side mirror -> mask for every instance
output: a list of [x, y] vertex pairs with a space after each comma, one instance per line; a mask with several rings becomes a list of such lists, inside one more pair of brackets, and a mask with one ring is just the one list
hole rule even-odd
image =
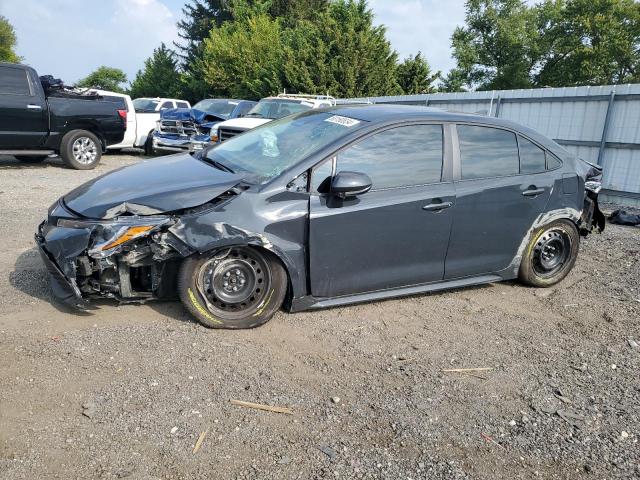
[[369, 176], [360, 172], [343, 171], [336, 174], [331, 181], [331, 193], [343, 199], [363, 194], [369, 191], [372, 186], [372, 182]]

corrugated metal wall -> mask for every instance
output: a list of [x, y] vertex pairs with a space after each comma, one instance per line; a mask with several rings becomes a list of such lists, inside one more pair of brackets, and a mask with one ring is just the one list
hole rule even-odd
[[573, 153], [593, 163], [600, 163], [604, 168], [605, 199], [619, 203], [640, 206], [640, 83], [630, 85], [512, 90], [436, 94], [349, 99], [348, 102], [397, 103], [432, 106], [447, 110], [496, 116], [520, 123], [536, 130], [555, 140]]

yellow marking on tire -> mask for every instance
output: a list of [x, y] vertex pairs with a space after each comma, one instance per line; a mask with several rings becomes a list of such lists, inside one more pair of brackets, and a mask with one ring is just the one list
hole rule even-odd
[[263, 303], [261, 307], [253, 315], [253, 317], [255, 317], [261, 314], [267, 306], [269, 303], [271, 299], [274, 292], [274, 290], [271, 290], [268, 297], [267, 298]]
[[197, 300], [195, 295], [189, 287], [188, 294], [190, 299], [193, 305], [199, 313], [212, 322], [216, 324], [220, 324], [224, 323], [221, 320], [217, 319], [210, 314]]

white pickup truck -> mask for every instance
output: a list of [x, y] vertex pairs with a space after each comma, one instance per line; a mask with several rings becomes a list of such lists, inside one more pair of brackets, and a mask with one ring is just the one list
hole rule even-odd
[[293, 94], [281, 94], [275, 97], [269, 97], [261, 99], [244, 117], [227, 120], [216, 125], [211, 133], [211, 138], [213, 142], [222, 142], [231, 138], [239, 134], [263, 124], [292, 114], [302, 112], [306, 110], [335, 106], [337, 101], [331, 96], [319, 95]]
[[146, 154], [152, 154], [152, 138], [151, 134], [155, 129], [162, 110], [177, 108], [190, 108], [190, 103], [184, 100], [164, 98], [138, 98], [132, 101], [129, 95], [95, 89], [89, 90], [103, 96], [123, 98], [127, 107], [126, 131], [122, 142], [107, 147], [108, 150], [119, 150], [125, 148], [144, 148]]
[[145, 153], [149, 155], [153, 153], [152, 138], [152, 133], [155, 129], [160, 118], [161, 111], [169, 109], [180, 108], [191, 108], [190, 103], [184, 100], [161, 98], [138, 98], [132, 101], [135, 109], [136, 127], [136, 136], [135, 147], [144, 147]]

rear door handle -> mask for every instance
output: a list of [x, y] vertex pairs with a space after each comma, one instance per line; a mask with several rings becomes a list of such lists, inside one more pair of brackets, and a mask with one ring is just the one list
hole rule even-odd
[[539, 195], [545, 192], [545, 188], [531, 188], [521, 193], [524, 196], [531, 197]]
[[428, 211], [440, 211], [449, 208], [453, 206], [453, 202], [441, 202], [439, 203], [434, 203], [423, 206], [422, 209]]
[[42, 106], [33, 104], [28, 104], [27, 107], [27, 109], [31, 110], [35, 110], [40, 111], [42, 110]]

